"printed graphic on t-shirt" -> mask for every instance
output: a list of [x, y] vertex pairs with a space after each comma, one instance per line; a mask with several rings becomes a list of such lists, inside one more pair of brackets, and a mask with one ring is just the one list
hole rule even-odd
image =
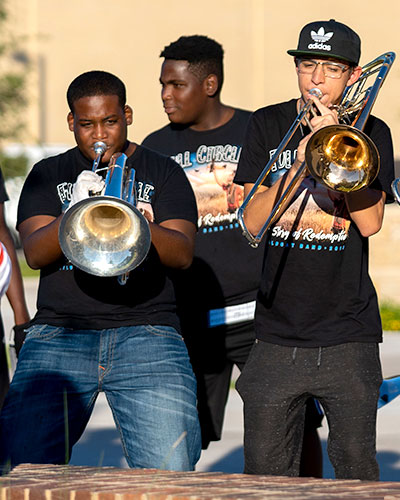
[[71, 200], [72, 190], [73, 184], [70, 182], [63, 182], [59, 184], [56, 186], [57, 192], [62, 205], [64, 205], [70, 201]]
[[238, 226], [236, 211], [243, 201], [243, 187], [233, 183], [241, 150], [241, 147], [231, 145], [217, 146], [210, 146], [200, 145], [195, 152], [186, 151], [178, 154], [173, 157], [184, 169], [195, 193], [198, 209], [198, 225], [201, 232], [208, 233], [237, 228]]
[[[274, 184], [279, 178], [282, 175], [288, 170], [290, 169], [296, 158], [297, 153], [297, 149], [293, 150], [287, 149], [281, 153], [273, 164], [267, 178], [267, 185], [270, 186]], [[269, 151], [269, 159], [271, 160], [276, 152], [276, 148]]]
[[350, 227], [350, 219], [343, 194], [328, 190], [318, 183], [311, 177], [307, 177], [297, 192], [293, 201], [283, 215], [271, 229], [271, 235], [269, 243], [272, 246], [288, 246], [302, 250], [317, 251], [340, 251], [344, 250]]
[[144, 214], [149, 221], [154, 222], [154, 213], [153, 208], [151, 203], [153, 196], [155, 192], [155, 188], [153, 184], [140, 181], [136, 182], [137, 204], [136, 206], [139, 210], [144, 211]]

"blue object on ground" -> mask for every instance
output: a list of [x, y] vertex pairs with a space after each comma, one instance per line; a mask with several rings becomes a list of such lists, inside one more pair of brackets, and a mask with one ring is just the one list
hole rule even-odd
[[378, 409], [384, 406], [391, 401], [397, 397], [400, 393], [400, 374], [383, 380], [380, 389], [380, 393], [378, 403]]

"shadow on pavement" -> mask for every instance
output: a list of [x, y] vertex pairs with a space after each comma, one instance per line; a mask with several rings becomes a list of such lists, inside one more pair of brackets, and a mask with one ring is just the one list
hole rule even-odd
[[119, 435], [116, 429], [99, 429], [97, 430], [86, 430], [83, 438], [74, 446], [70, 462], [71, 465], [104, 466], [127, 467], [122, 448]]
[[227, 455], [226, 455], [219, 460], [215, 462], [209, 467], [208, 466], [208, 471], [212, 472], [243, 473], [244, 460], [243, 455], [243, 448], [244, 447], [240, 446], [230, 451]]
[[400, 481], [400, 454], [389, 451], [384, 452], [378, 452], [377, 456], [380, 467], [381, 473], [381, 481]]

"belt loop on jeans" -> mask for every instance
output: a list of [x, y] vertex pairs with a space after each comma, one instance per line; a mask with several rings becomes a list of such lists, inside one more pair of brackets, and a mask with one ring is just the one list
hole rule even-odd
[[292, 355], [292, 362], [294, 365], [296, 356], [297, 351], [297, 347], [294, 347]]

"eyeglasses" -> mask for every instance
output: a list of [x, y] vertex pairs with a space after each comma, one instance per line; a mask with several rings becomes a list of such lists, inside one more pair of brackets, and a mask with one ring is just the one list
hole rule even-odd
[[341, 78], [342, 74], [350, 68], [348, 66], [338, 63], [328, 61], [322, 62], [309, 59], [298, 59], [297, 65], [299, 73], [307, 74], [311, 74], [314, 72], [318, 65], [321, 65], [325, 76], [326, 77], [334, 79], [338, 79]]

